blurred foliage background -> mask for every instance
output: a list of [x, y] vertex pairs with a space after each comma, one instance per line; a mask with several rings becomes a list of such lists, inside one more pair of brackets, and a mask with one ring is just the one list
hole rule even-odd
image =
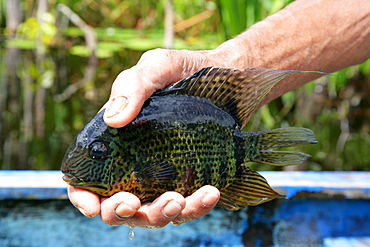
[[[65, 151], [75, 135], [95, 114], [108, 98], [111, 85], [118, 73], [134, 65], [145, 50], [160, 47], [172, 47], [176, 49], [212, 49], [227, 39], [238, 34], [254, 23], [276, 12], [291, 2], [290, 0], [172, 0], [93, 0], [0, 0], [0, 169], [59, 169]], [[283, 168], [289, 170], [370, 170], [370, 60], [364, 63], [335, 73], [341, 77], [325, 76], [277, 99], [255, 113], [245, 130], [252, 131], [288, 126], [303, 126], [313, 130], [321, 144], [299, 147], [299, 149], [312, 155], [311, 159], [305, 164]], [[257, 170], [282, 169], [263, 165], [250, 164]], [[172, 25], [165, 22], [166, 16], [172, 16]]]

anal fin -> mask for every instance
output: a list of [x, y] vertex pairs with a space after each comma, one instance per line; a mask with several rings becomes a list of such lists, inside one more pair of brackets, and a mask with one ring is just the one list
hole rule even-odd
[[243, 169], [242, 173], [236, 178], [226, 187], [220, 190], [221, 197], [217, 205], [228, 210], [238, 210], [243, 208], [247, 206], [255, 206], [271, 200], [281, 196], [270, 187], [265, 178], [258, 173], [250, 169], [250, 168], [243, 164]]

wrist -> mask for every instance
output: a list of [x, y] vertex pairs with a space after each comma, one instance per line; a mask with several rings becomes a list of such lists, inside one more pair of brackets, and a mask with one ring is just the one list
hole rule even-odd
[[[207, 51], [207, 55], [209, 58], [209, 60], [213, 67], [218, 67], [235, 69], [242, 70], [248, 68], [255, 67], [252, 59], [254, 55], [249, 42], [245, 40], [241, 40], [240, 38], [236, 37], [225, 42], [216, 48], [212, 50]], [[246, 33], [242, 34], [246, 36]]]
[[269, 36], [274, 33], [273, 31], [275, 24], [274, 22], [264, 20], [255, 24], [241, 34], [223, 43], [213, 50], [204, 51], [213, 65], [213, 67], [221, 67], [242, 70], [246, 68], [271, 68], [280, 69], [276, 57], [278, 57], [279, 45]]

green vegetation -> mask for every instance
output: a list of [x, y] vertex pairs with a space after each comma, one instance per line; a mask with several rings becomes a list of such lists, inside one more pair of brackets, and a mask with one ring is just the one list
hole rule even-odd
[[[109, 96], [111, 84], [119, 72], [135, 64], [143, 52], [151, 48], [163, 47], [165, 6], [166, 0], [156, 1], [120, 0], [72, 0], [48, 1], [47, 11], [37, 15], [42, 0], [16, 0], [10, 1], [0, 0], [0, 110], [0, 169], [58, 169], [65, 151], [74, 136], [100, 108]], [[256, 112], [246, 128], [247, 132], [286, 126], [300, 126], [310, 128], [315, 132], [320, 144], [307, 146], [299, 149], [313, 156], [308, 163], [294, 168], [316, 170], [370, 170], [370, 60], [364, 63], [335, 73], [340, 76], [325, 76], [279, 98]], [[212, 49], [225, 40], [236, 35], [249, 26], [289, 4], [290, 0], [241, 1], [217, 0], [173, 0], [175, 16], [174, 24], [175, 36], [174, 49]], [[93, 28], [97, 44], [96, 55], [98, 59], [91, 58], [92, 51], [87, 42], [86, 33], [59, 10], [58, 3], [67, 6], [88, 25]], [[21, 20], [15, 29], [7, 26], [16, 14], [16, 8], [10, 17], [6, 15], [5, 2], [20, 2]], [[281, 169], [267, 166], [255, 165], [256, 170]]]

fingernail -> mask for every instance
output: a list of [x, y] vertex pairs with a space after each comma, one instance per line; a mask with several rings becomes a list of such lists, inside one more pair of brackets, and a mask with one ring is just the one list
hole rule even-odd
[[182, 208], [177, 202], [173, 201], [169, 201], [165, 206], [163, 209], [162, 213], [165, 217], [170, 218], [178, 214], [182, 209]]
[[132, 217], [137, 211], [130, 206], [124, 203], [120, 203], [114, 211], [115, 216], [120, 220], [126, 220]]
[[202, 198], [201, 202], [204, 207], [209, 207], [214, 206], [214, 204], [218, 201], [219, 197], [217, 194], [208, 193], [207, 192], [203, 198]]
[[91, 215], [90, 217], [86, 210], [80, 207], [76, 206], [77, 209], [85, 216], [91, 218]]
[[111, 103], [106, 113], [106, 117], [110, 118], [115, 116], [119, 114], [127, 107], [128, 103], [128, 99], [124, 96], [118, 96], [114, 98], [113, 98]]

